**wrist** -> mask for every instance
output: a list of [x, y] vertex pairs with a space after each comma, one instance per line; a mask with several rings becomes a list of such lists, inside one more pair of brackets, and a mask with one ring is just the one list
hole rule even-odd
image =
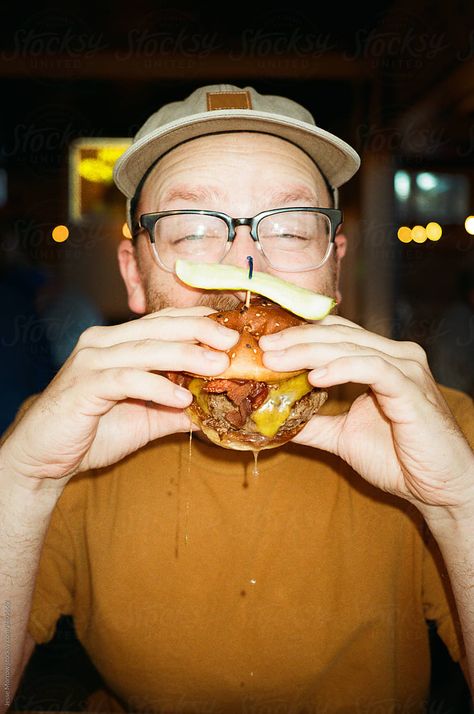
[[25, 476], [18, 467], [12, 464], [5, 451], [4, 446], [0, 450], [0, 487], [9, 489], [13, 492], [17, 492], [26, 498], [30, 495], [47, 500], [54, 501], [58, 499], [71, 476], [60, 478]]
[[433, 534], [449, 531], [453, 532], [458, 531], [467, 526], [471, 531], [474, 527], [474, 487], [464, 492], [455, 502], [443, 505], [419, 505], [418, 507], [423, 517]]

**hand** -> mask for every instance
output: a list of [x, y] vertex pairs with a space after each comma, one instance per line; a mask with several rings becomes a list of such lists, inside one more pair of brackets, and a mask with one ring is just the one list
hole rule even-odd
[[192, 394], [154, 371], [194, 371], [211, 376], [221, 373], [229, 364], [229, 356], [197, 346], [197, 341], [222, 351], [228, 349], [238, 340], [238, 334], [205, 317], [215, 310], [203, 306], [182, 309], [168, 308], [116, 326], [92, 327], [83, 332], [70, 356], [48, 386], [31, 405], [1, 446], [3, 465], [21, 478], [69, 480], [73, 474], [87, 469], [104, 467], [114, 463], [155, 439], [173, 433], [189, 431], [190, 421], [183, 409], [192, 402]]
[[[322, 388], [350, 382], [370, 385], [370, 389], [355, 399], [348, 412], [335, 416], [315, 415], [293, 441], [334, 453], [343, 459], [366, 480], [385, 491], [405, 498], [421, 509], [442, 506], [449, 510], [463, 505], [468, 500], [474, 499], [474, 455], [454, 418], [430, 371], [424, 350], [416, 343], [395, 341], [370, 332], [343, 317], [331, 315], [316, 323], [286, 329], [276, 335], [261, 337], [260, 345], [265, 352], [262, 362], [271, 369], [282, 370], [310, 369], [308, 377], [311, 384]], [[316, 369], [324, 367], [327, 371], [319, 376]]]

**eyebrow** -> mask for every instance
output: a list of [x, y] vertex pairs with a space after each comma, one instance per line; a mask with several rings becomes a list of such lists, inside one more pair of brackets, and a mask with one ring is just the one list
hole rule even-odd
[[205, 202], [222, 198], [221, 192], [212, 187], [184, 185], [179, 185], [166, 191], [161, 202], [166, 203], [178, 200], [200, 202]]
[[[203, 203], [222, 200], [225, 195], [217, 187], [186, 185], [178, 185], [168, 190], [163, 196], [162, 201], [164, 203], [180, 200], [198, 203]], [[318, 206], [318, 200], [316, 194], [306, 186], [296, 185], [296, 186], [269, 192], [263, 195], [277, 207], [300, 201], [305, 205]]]
[[282, 206], [288, 203], [299, 201], [305, 202], [305, 204], [317, 206], [318, 202], [316, 194], [305, 186], [296, 186], [292, 188], [274, 192], [270, 194], [270, 198], [275, 202]]

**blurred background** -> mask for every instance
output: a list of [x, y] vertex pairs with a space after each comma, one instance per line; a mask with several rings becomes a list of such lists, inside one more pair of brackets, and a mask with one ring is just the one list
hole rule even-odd
[[[466, 0], [419, 2], [395, 0], [343, 6], [335, 3], [261, 3], [248, 11], [240, 4], [229, 5], [219, 12], [195, 4], [151, 2], [147, 0], [96, 4], [67, 0], [55, 5], [4, 4], [0, 12], [0, 69], [3, 111], [0, 116], [0, 215], [1, 379], [0, 432], [7, 427], [24, 398], [44, 388], [70, 353], [81, 332], [91, 324], [111, 325], [131, 319], [116, 261], [117, 245], [125, 233], [125, 201], [112, 182], [112, 165], [145, 119], [163, 103], [183, 98], [199, 85], [222, 82], [254, 87], [262, 93], [283, 94], [307, 106], [320, 126], [349, 142], [362, 156], [361, 170], [340, 192], [349, 244], [343, 265], [341, 314], [373, 331], [397, 339], [415, 340], [425, 348], [436, 380], [474, 396], [474, 6]], [[465, 703], [464, 691], [437, 641], [433, 640], [436, 653], [433, 686], [454, 674], [453, 694]], [[60, 641], [74, 651], [75, 642], [67, 623]], [[54, 651], [46, 648], [38, 670]], [[72, 671], [80, 665], [72, 658]]]

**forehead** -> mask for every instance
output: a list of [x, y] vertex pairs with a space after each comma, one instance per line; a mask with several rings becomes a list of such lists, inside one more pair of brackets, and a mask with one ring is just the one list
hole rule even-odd
[[327, 197], [328, 193], [326, 183], [314, 161], [301, 149], [288, 141], [272, 135], [253, 132], [231, 132], [195, 138], [176, 147], [158, 160], [147, 177], [142, 190], [142, 194], [162, 194], [175, 184], [184, 182], [218, 184], [224, 189], [247, 186], [251, 190], [264, 185], [278, 183], [282, 185], [296, 183], [313, 189], [317, 195]]

